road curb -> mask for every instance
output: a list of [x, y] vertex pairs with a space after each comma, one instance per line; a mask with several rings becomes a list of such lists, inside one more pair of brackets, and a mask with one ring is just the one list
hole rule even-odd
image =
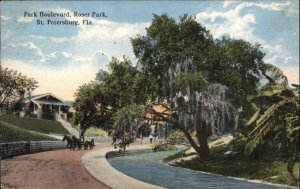
[[[108, 152], [115, 151], [111, 148], [102, 148], [104, 149], [95, 150], [87, 153], [82, 156], [81, 160], [86, 170], [95, 178], [101, 182], [114, 189], [142, 189], [140, 188], [147, 189], [163, 189], [163, 187], [158, 186], [147, 183], [137, 180], [122, 173], [117, 170], [109, 164], [106, 158], [106, 155]], [[150, 148], [144, 145], [143, 145], [141, 146], [132, 146], [128, 149], [129, 151], [145, 149], [149, 149]]]

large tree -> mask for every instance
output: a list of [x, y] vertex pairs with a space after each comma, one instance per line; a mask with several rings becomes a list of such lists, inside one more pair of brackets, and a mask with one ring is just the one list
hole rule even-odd
[[135, 141], [136, 135], [139, 131], [144, 125], [144, 121], [146, 113], [145, 110], [145, 106], [141, 105], [132, 104], [122, 108], [115, 113], [113, 117], [114, 123], [113, 127], [114, 131], [113, 135], [112, 133], [113, 139], [113, 144], [114, 146], [124, 150], [125, 153], [126, 147], [131, 143]]
[[[238, 120], [236, 106], [240, 105], [240, 99], [244, 99], [248, 94], [255, 94], [261, 73], [264, 73], [263, 60], [264, 55], [259, 44], [252, 44], [242, 40], [235, 40], [228, 38], [223, 38], [215, 41], [208, 31], [193, 18], [186, 15], [180, 18], [178, 22], [166, 15], [155, 15], [150, 27], [146, 29], [147, 31], [146, 36], [139, 36], [132, 39], [133, 50], [138, 60], [138, 65], [143, 74], [147, 76], [148, 80], [151, 84], [145, 85], [151, 91], [153, 104], [159, 104], [164, 106], [171, 114], [171, 116], [163, 113], [157, 112], [152, 108], [152, 113], [160, 117], [170, 123], [177, 128], [183, 131], [192, 146], [203, 160], [208, 159], [210, 155], [207, 140], [210, 128], [225, 123], [214, 121], [219, 120], [231, 119], [232, 123]], [[191, 134], [194, 130], [196, 133], [196, 141]], [[214, 119], [208, 120], [209, 117]], [[234, 103], [231, 99], [235, 99]]]
[[[236, 127], [239, 120], [237, 107], [244, 105], [246, 96], [250, 94], [255, 95], [262, 75], [266, 75], [266, 69], [263, 59], [264, 55], [259, 44], [252, 44], [245, 41], [226, 38], [215, 40], [206, 29], [193, 18], [185, 15], [177, 21], [165, 15], [154, 15], [154, 19], [149, 27], [145, 36], [138, 36], [132, 39], [133, 52], [139, 60], [134, 68], [127, 58], [122, 61], [113, 58], [109, 65], [109, 72], [101, 70], [97, 75], [97, 83], [88, 85], [99, 85], [100, 95], [95, 91], [93, 86], [88, 87], [86, 93], [83, 87], [76, 94], [77, 104], [84, 106], [91, 104], [91, 108], [87, 107], [87, 111], [74, 108], [78, 111], [85, 112], [83, 116], [77, 115], [80, 124], [92, 123], [101, 126], [97, 121], [96, 117], [103, 118], [102, 120], [119, 126], [114, 129], [121, 128], [125, 129], [126, 125], [119, 125], [126, 122], [132, 113], [124, 110], [134, 110], [129, 107], [133, 104], [147, 105], [146, 111], [167, 122], [184, 133], [192, 146], [203, 160], [209, 159], [210, 155], [207, 140], [208, 136], [213, 133], [217, 134], [231, 131]], [[166, 110], [162, 112], [155, 111], [154, 105], [162, 105]], [[120, 112], [123, 121], [117, 122], [112, 118]], [[99, 113], [101, 108], [110, 112], [110, 114]], [[192, 137], [192, 132], [196, 132], [196, 138]], [[79, 97], [81, 92], [84, 98]]]
[[80, 124], [80, 127], [85, 131], [88, 127], [94, 126], [101, 127], [106, 130], [110, 128], [111, 123], [111, 118], [113, 114], [108, 99], [110, 99], [110, 95], [109, 95], [105, 86], [100, 83], [96, 82], [90, 82], [92, 83], [81, 85], [75, 94], [75, 100], [73, 104], [73, 108], [77, 111], [75, 112], [73, 120], [75, 124]]
[[96, 81], [80, 86], [75, 95], [75, 101], [73, 104], [74, 109], [76, 110], [74, 118], [74, 124], [80, 124], [84, 130], [91, 126], [101, 127], [105, 130], [111, 129], [116, 121], [114, 120], [113, 116], [121, 109], [132, 104], [133, 103], [140, 104], [146, 101], [145, 92], [141, 89], [142, 85], [140, 81], [140, 73], [132, 64], [125, 56], [123, 62], [113, 57], [108, 66], [108, 71], [100, 70], [97, 74]]
[[15, 103], [20, 100], [20, 98], [27, 94], [27, 95], [31, 95], [31, 92], [38, 87], [38, 83], [35, 79], [31, 78], [26, 77], [28, 76], [23, 75], [17, 71], [12, 69], [5, 68], [0, 65], [0, 108], [6, 108], [14, 103]]

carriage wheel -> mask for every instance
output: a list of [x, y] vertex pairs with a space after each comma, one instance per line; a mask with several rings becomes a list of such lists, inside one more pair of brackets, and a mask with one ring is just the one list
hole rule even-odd
[[88, 143], [86, 141], [84, 144], [84, 150], [87, 150], [88, 148]]
[[92, 142], [90, 145], [90, 149], [93, 149], [94, 145]]

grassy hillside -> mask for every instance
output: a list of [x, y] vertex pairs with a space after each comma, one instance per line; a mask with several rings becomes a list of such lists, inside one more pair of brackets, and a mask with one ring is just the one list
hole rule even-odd
[[47, 134], [51, 133], [62, 134], [68, 134], [68, 132], [59, 122], [48, 120], [39, 119], [26, 117], [22, 118], [17, 116], [9, 115], [1, 115], [0, 118], [0, 120], [9, 124], [13, 125], [13, 126], [18, 128], [23, 129], [30, 131], [34, 131], [34, 132]]
[[27, 130], [13, 125], [3, 121], [0, 121], [0, 142], [7, 142], [22, 141], [26, 141], [30, 140], [30, 141], [49, 140], [57, 140], [53, 138], [48, 136], [48, 135], [40, 133], [33, 131]]

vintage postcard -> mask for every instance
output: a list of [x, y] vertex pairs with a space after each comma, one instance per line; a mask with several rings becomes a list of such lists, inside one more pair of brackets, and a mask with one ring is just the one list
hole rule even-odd
[[299, 188], [299, 152], [300, 148], [299, 105], [299, 0], [275, 1], [268, 0], [248, 1], [213, 0], [208, 1], [12, 1], [0, 2], [1, 10], [0, 116], [0, 134], [1, 188], [51, 189], [112, 188], [128, 189], [169, 188], [187, 189], [244, 188]]

